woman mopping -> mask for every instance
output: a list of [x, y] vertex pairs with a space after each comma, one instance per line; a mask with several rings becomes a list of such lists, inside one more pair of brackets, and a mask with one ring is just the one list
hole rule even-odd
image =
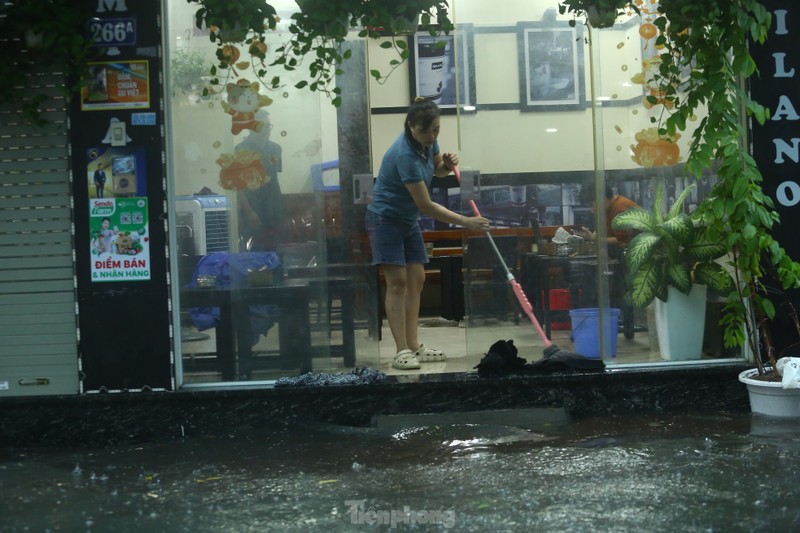
[[419, 223], [420, 213], [445, 223], [459, 225], [470, 230], [489, 230], [489, 221], [482, 216], [468, 217], [449, 210], [431, 200], [428, 188], [433, 177], [445, 177], [459, 162], [455, 153], [441, 153], [437, 140], [440, 130], [440, 111], [436, 103], [418, 97], [409, 109], [404, 122], [404, 131], [384, 154], [373, 192], [373, 201], [368, 207], [366, 222], [372, 249], [372, 264], [382, 265], [387, 287], [385, 299], [385, 312], [396, 347], [396, 353], [392, 365], [395, 369], [419, 369], [420, 362], [441, 361], [446, 359], [444, 352], [421, 344], [418, 339], [418, 321], [421, 295], [425, 279], [424, 264], [429, 262]]

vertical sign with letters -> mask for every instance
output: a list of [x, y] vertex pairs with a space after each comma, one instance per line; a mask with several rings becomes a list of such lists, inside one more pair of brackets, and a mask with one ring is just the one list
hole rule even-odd
[[[752, 97], [771, 111], [770, 119], [762, 126], [753, 120], [752, 143], [753, 155], [764, 178], [763, 189], [773, 200], [782, 222], [773, 229], [773, 234], [794, 261], [800, 261], [800, 242], [796, 235], [800, 219], [800, 57], [797, 44], [800, 37], [800, 6], [796, 2], [785, 0], [762, 0], [761, 3], [772, 13], [772, 24], [765, 45], [752, 44], [751, 51], [759, 72], [750, 79], [750, 88]], [[780, 316], [776, 317], [774, 332], [777, 352], [797, 340], [793, 325], [783, 308], [778, 308]], [[793, 292], [790, 297], [795, 306], [800, 310], [800, 294]]]

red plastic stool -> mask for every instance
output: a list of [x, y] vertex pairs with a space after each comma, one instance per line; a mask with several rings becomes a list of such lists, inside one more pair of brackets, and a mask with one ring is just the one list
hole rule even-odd
[[[569, 318], [569, 312], [571, 304], [570, 297], [570, 289], [550, 289], [549, 295], [551, 316], [559, 319], [551, 319], [551, 330], [571, 330], [571, 321]], [[560, 320], [563, 317], [568, 320]]]

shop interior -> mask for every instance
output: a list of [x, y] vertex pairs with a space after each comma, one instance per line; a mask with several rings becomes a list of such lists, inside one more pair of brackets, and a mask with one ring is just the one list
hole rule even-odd
[[[684, 206], [688, 213], [708, 194], [715, 180], [712, 169], [698, 181], [682, 172], [690, 133], [668, 142], [658, 136], [651, 119], [665, 112], [644, 80], [659, 54], [643, 27], [651, 23], [646, 12], [607, 29], [593, 31], [558, 14], [556, 0], [504, 0], [502, 9], [480, 0], [450, 0], [455, 29], [436, 58], [424, 52], [428, 37], [420, 33], [402, 36], [416, 53], [383, 81], [369, 76], [370, 69], [389, 71], [394, 51], [352, 32], [345, 45], [354, 52], [337, 79], [343, 102], [337, 109], [324, 94], [294, 87], [305, 73], [281, 71], [282, 86], [276, 91], [256, 82], [249, 68], [240, 68], [217, 94], [206, 94], [214, 51], [205, 30], [194, 26], [193, 7], [182, 0], [166, 2], [168, 183], [171, 195], [170, 237], [178, 385], [183, 388], [263, 384], [308, 372], [340, 373], [370, 367], [409, 382], [433, 376], [461, 378], [472, 372], [496, 340], [513, 340], [521, 358], [535, 362], [550, 341], [619, 369], [650, 365], [689, 365], [742, 357], [723, 348], [720, 326], [721, 297], [708, 291], [701, 351], [665, 357], [659, 345], [654, 306], [635, 308], [626, 301], [625, 250], [606, 244], [605, 210], [585, 198], [602, 199], [607, 188], [650, 210], [661, 186], [668, 207], [691, 185], [695, 185]], [[447, 352], [447, 361], [425, 363], [420, 370], [393, 370], [394, 346], [383, 313], [384, 280], [380, 268], [372, 265], [364, 218], [383, 153], [402, 130], [407, 107], [418, 94], [433, 98], [442, 110], [439, 146], [459, 154], [461, 177], [435, 178], [430, 197], [454, 211], [472, 215], [471, 201], [493, 225], [489, 236], [424, 218], [420, 220], [429, 255], [420, 316], [420, 340]], [[239, 128], [229, 103], [243, 91], [256, 102], [256, 129]], [[262, 151], [267, 180], [237, 183], [231, 171], [248, 165], [247, 150]], [[281, 20], [267, 44], [274, 50], [286, 39], [295, 1], [273, 1]], [[512, 289], [509, 275], [519, 283], [547, 340], [543, 339]], [[595, 243], [577, 236], [584, 227], [597, 233]], [[279, 220], [268, 232], [263, 229], [272, 218]]]

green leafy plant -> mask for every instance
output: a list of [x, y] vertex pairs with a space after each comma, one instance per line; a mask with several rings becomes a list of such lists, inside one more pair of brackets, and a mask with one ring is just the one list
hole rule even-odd
[[0, 42], [0, 51], [5, 59], [0, 62], [0, 78], [4, 80], [0, 87], [0, 103], [13, 105], [21, 110], [24, 118], [37, 125], [43, 126], [48, 123], [42, 116], [42, 111], [48, 107], [48, 94], [31, 85], [37, 73], [62, 73], [67, 83], [60, 91], [67, 99], [77, 94], [88, 78], [88, 64], [94, 56], [93, 43], [85, 25], [91, 13], [69, 0], [16, 0], [9, 2], [3, 2], [0, 8], [4, 37]]
[[662, 49], [659, 68], [653, 81], [658, 84], [666, 103], [661, 116], [653, 118], [662, 133], [669, 135], [682, 130], [705, 108], [705, 115], [693, 130], [685, 170], [698, 177], [704, 170], [715, 166], [718, 179], [710, 195], [698, 206], [698, 216], [702, 218], [710, 239], [722, 243], [731, 254], [730, 265], [735, 277], [735, 283], [728, 297], [722, 321], [725, 326], [725, 345], [742, 347], [746, 342], [755, 356], [760, 375], [765, 373], [764, 355], [774, 369], [775, 361], [770, 349], [762, 355], [758, 338], [769, 339], [769, 322], [775, 315], [775, 308], [766, 291], [765, 282], [776, 282], [783, 290], [800, 287], [800, 265], [791, 259], [770, 232], [779, 219], [772, 200], [762, 189], [763, 178], [747, 148], [748, 133], [744, 116], [751, 116], [763, 124], [769, 115], [768, 110], [750, 98], [742, 81], [755, 74], [756, 67], [749, 50], [749, 41], [764, 43], [771, 21], [770, 13], [756, 0], [715, 0], [697, 3], [686, 0], [660, 0], [659, 15], [653, 22], [660, 32], [655, 44]]
[[593, 28], [607, 28], [613, 26], [618, 16], [625, 14], [627, 12], [639, 13], [639, 9], [633, 1], [629, 0], [562, 0], [559, 4], [559, 14], [572, 14], [573, 18], [569, 21], [571, 26], [575, 26], [578, 18], [585, 18]]
[[662, 211], [664, 187], [660, 182], [656, 190], [653, 207], [650, 211], [641, 208], [631, 209], [616, 216], [612, 222], [612, 228], [622, 230], [633, 230], [637, 233], [628, 246], [626, 257], [631, 303], [638, 307], [647, 307], [656, 297], [666, 302], [668, 289], [671, 285], [684, 294], [689, 294], [694, 284], [708, 285], [718, 291], [726, 291], [732, 288], [731, 275], [716, 261], [727, 253], [726, 246], [718, 241], [710, 240], [704, 229], [684, 211], [684, 202], [696, 185], [685, 188], [668, 211]]
[[232, 39], [239, 41], [251, 31], [258, 35], [263, 35], [265, 29], [275, 29], [278, 20], [275, 8], [264, 0], [186, 0], [190, 3], [195, 3], [199, 5], [195, 15], [195, 22], [198, 27], [206, 26], [210, 32], [210, 38], [212, 42], [224, 42]]
[[[775, 360], [771, 350], [769, 326], [775, 315], [775, 306], [767, 293], [766, 282], [784, 291], [800, 287], [800, 264], [792, 260], [772, 235], [771, 229], [779, 220], [772, 200], [762, 189], [763, 177], [748, 150], [747, 118], [751, 117], [763, 124], [769, 117], [768, 110], [750, 98], [745, 85], [746, 79], [756, 73], [756, 66], [749, 50], [750, 42], [764, 43], [771, 23], [770, 13], [756, 0], [659, 0], [657, 17], [651, 22], [658, 30], [655, 45], [660, 51], [657, 72], [646, 82], [658, 87], [657, 94], [646, 97], [651, 106], [661, 105], [661, 114], [651, 118], [661, 136], [672, 138], [700, 116], [705, 115], [694, 127], [684, 170], [697, 178], [709, 169], [715, 169], [718, 179], [711, 193], [701, 202], [696, 213], [710, 240], [722, 243], [729, 252], [728, 266], [733, 273], [735, 283], [728, 294], [722, 320], [725, 327], [724, 340], [727, 347], [747, 345], [754, 356], [761, 376], [766, 373], [765, 361], [774, 369]], [[635, 3], [621, 0], [561, 0], [559, 12], [574, 14], [574, 20], [588, 17], [591, 4], [615, 9], [617, 15], [626, 10], [637, 12]], [[767, 353], [762, 353], [759, 339], [765, 339]]]
[[[380, 83], [384, 83], [392, 72], [407, 61], [410, 56], [410, 52], [405, 39], [396, 39], [396, 34], [401, 36], [416, 33], [418, 28], [417, 21], [419, 17], [419, 26], [431, 36], [435, 37], [443, 33], [448, 34], [455, 28], [449, 18], [448, 5], [447, 1], [441, 0], [409, 0], [394, 2], [388, 2], [384, 0], [373, 0], [366, 4], [367, 8], [361, 20], [362, 29], [358, 36], [379, 39], [389, 32], [391, 39], [381, 43], [381, 47], [386, 49], [393, 48], [398, 58], [390, 60], [390, 71], [384, 75], [379, 69], [370, 69], [370, 75]], [[437, 42], [437, 46], [445, 47], [445, 40]]]
[[[450, 32], [454, 27], [449, 17], [447, 0], [301, 0], [297, 3], [302, 10], [292, 15], [288, 40], [271, 51], [266, 42], [266, 32], [275, 29], [278, 21], [275, 9], [263, 0], [245, 0], [241, 2], [231, 2], [227, 0], [186, 0], [199, 6], [195, 14], [196, 25], [209, 27], [211, 41], [217, 43], [216, 62], [210, 69], [210, 86], [205, 89], [204, 94], [219, 92], [238, 71], [248, 69], [268, 89], [277, 89], [282, 86], [280, 74], [272, 67], [280, 67], [290, 73], [304, 67], [308, 70], [306, 78], [294, 84], [296, 88], [320, 92], [329, 97], [335, 106], [341, 105], [340, 89], [334, 86], [335, 76], [342, 73], [342, 65], [353, 53], [342, 46], [351, 29], [358, 29], [358, 37], [376, 39], [390, 37], [379, 46], [397, 51], [397, 58], [390, 61], [390, 71], [384, 74], [374, 68], [369, 75], [383, 83], [390, 74], [411, 55], [405, 39], [397, 39], [395, 35], [417, 30], [417, 19], [421, 27], [433, 35]], [[234, 43], [224, 36], [234, 34]]]

